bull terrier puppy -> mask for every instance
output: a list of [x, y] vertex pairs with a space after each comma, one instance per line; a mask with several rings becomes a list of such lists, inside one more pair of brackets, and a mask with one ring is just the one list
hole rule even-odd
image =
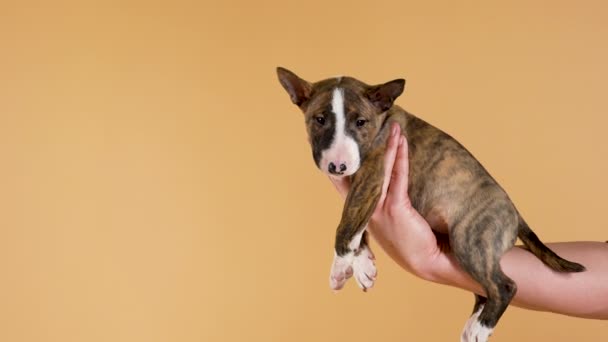
[[486, 342], [516, 292], [517, 286], [501, 269], [499, 262], [503, 254], [512, 247], [518, 237], [532, 253], [549, 267], [558, 272], [580, 272], [585, 270], [584, 266], [561, 258], [540, 241], [521, 216], [507, 194], [470, 152], [449, 135], [394, 104], [395, 99], [404, 91], [405, 80], [398, 79], [377, 85], [369, 85], [351, 77], [330, 78], [313, 83], [304, 80], [289, 70], [278, 67], [277, 71], [279, 80], [293, 102], [303, 113], [314, 160], [319, 169], [331, 177], [351, 177], [351, 185], [336, 234], [334, 259], [330, 275], [330, 288], [340, 290], [351, 275], [364, 290], [370, 288], [375, 280], [376, 272], [372, 254], [367, 243], [365, 229], [380, 197], [384, 178], [383, 160], [391, 123], [397, 122], [408, 139], [409, 153], [409, 197], [413, 206], [428, 222], [436, 234], [447, 238], [450, 249], [463, 269], [475, 280], [483, 286], [486, 296], [475, 295], [473, 313], [467, 322], [460, 341]]

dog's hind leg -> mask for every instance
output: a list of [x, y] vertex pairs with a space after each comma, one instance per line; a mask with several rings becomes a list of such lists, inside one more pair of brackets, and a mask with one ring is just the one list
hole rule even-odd
[[487, 300], [487, 298], [477, 294], [475, 294], [475, 302], [472, 314], [474, 314], [479, 311], [480, 311], [483, 307]]
[[460, 224], [454, 227], [450, 232], [453, 251], [460, 264], [483, 288], [485, 292], [485, 297], [477, 295], [473, 313], [467, 322], [461, 337], [461, 342], [486, 342], [493, 331], [498, 321], [508, 306], [516, 292], [516, 284], [502, 272], [500, 265], [500, 259], [506, 250], [512, 247], [516, 239], [517, 229], [517, 216], [510, 211], [511, 206], [494, 202], [463, 219]]
[[468, 332], [472, 330], [472, 325], [479, 320], [479, 316], [487, 300], [486, 297], [480, 296], [482, 295], [475, 294], [475, 302], [472, 314], [468, 321], [466, 323], [462, 333], [461, 341], [468, 341], [469, 337], [468, 336]]
[[466, 323], [462, 333], [461, 342], [486, 342], [492, 333], [498, 321], [508, 306], [516, 292], [516, 284], [509, 278], [500, 271], [494, 273], [494, 279], [492, 284], [483, 285], [487, 295], [487, 299], [485, 303], [478, 305], [476, 304], [477, 309]]
[[461, 342], [486, 342], [493, 332], [496, 326], [498, 321], [508, 306], [516, 292], [516, 284], [509, 278], [500, 271], [494, 273], [492, 284], [483, 285], [488, 297], [476, 296], [476, 298], [483, 298], [483, 301], [476, 300], [473, 313], [466, 323], [461, 336]]

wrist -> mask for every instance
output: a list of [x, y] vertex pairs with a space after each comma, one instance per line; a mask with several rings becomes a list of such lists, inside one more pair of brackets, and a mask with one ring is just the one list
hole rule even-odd
[[413, 273], [418, 277], [427, 281], [445, 285], [455, 286], [457, 282], [455, 278], [458, 273], [458, 266], [455, 260], [452, 259], [453, 257], [438, 250], [431, 254], [423, 260], [412, 266]]
[[418, 277], [424, 280], [433, 282], [438, 283], [446, 284], [447, 277], [440, 269], [436, 263], [437, 257], [433, 256], [423, 260], [415, 261], [410, 265], [410, 269], [413, 274]]

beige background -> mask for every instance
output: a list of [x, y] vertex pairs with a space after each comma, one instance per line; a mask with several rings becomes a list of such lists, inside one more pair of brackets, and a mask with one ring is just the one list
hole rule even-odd
[[[44, 2], [2, 1], [0, 9], [0, 341], [456, 341], [472, 305], [472, 294], [414, 279], [378, 251], [379, 279], [372, 292], [363, 295], [352, 282], [337, 296], [328, 289], [327, 278], [332, 254], [333, 232], [340, 214], [341, 200], [313, 165], [300, 114], [277, 83], [274, 68], [280, 64], [311, 80], [347, 73], [373, 83], [404, 76], [409, 81], [399, 104], [454, 135], [476, 155], [508, 191], [531, 225], [545, 241], [606, 239], [608, 148], [606, 86], [608, 75], [608, 6], [602, 1], [514, 1], [510, 2], [466, 1], [206, 1], [152, 1]], [[535, 341], [606, 340], [608, 323], [510, 308], [498, 328], [492, 341]]]

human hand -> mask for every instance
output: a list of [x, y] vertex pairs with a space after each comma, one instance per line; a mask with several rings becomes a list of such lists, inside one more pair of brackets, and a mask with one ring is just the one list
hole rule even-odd
[[[391, 135], [388, 140], [384, 163], [385, 176], [381, 196], [368, 226], [368, 230], [383, 249], [401, 266], [410, 272], [422, 278], [429, 279], [443, 254], [438, 246], [436, 237], [426, 220], [412, 207], [408, 194], [408, 175], [409, 171], [408, 148], [406, 138], [400, 134], [400, 126], [394, 122], [391, 128]], [[329, 178], [339, 192], [345, 199], [351, 183], [349, 178], [335, 179]]]

